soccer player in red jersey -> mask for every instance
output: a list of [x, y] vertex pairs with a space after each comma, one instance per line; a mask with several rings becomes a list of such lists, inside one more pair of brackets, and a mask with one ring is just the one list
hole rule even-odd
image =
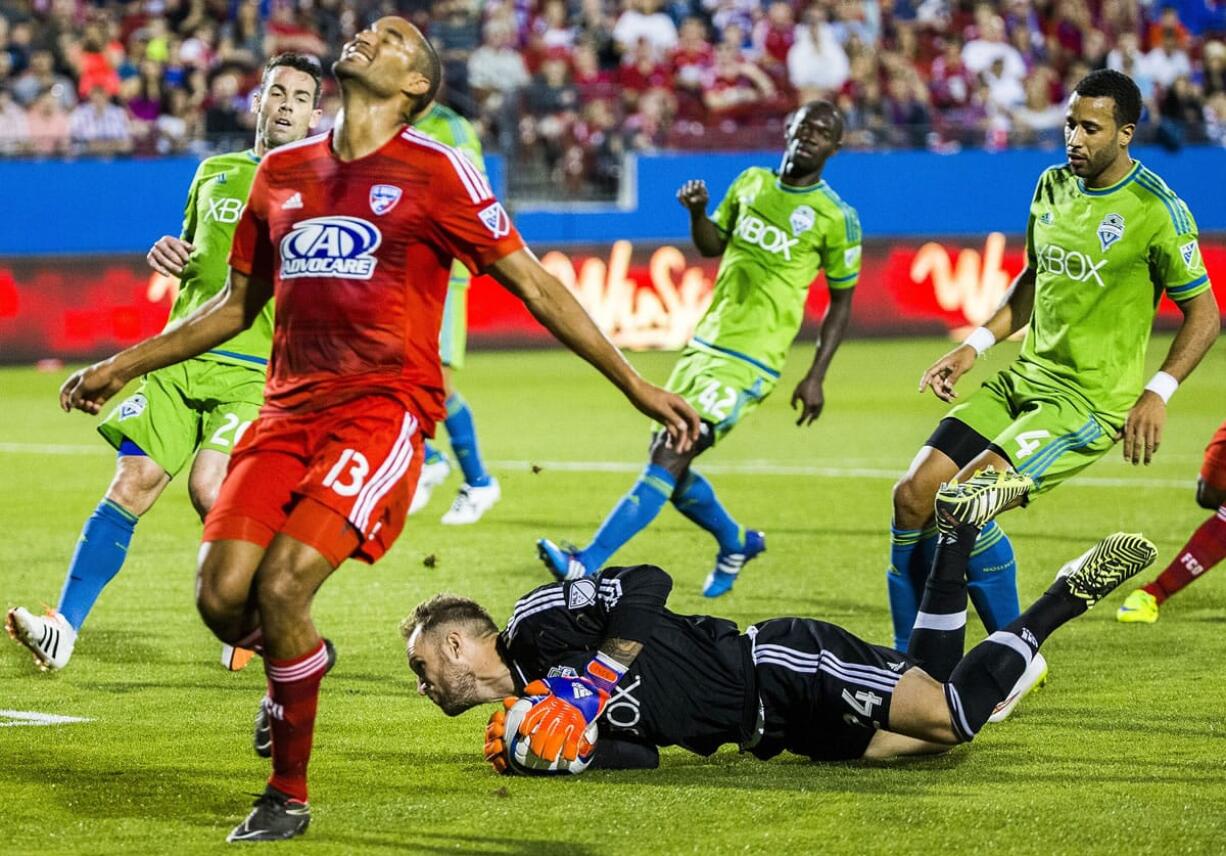
[[1117, 619], [1124, 623], [1153, 623], [1157, 621], [1161, 604], [1226, 558], [1226, 422], [1222, 423], [1213, 436], [1206, 450], [1197, 485], [1196, 498], [1198, 506], [1216, 512], [1198, 528], [1168, 566], [1155, 580], [1131, 593], [1117, 612]]
[[667, 426], [674, 443], [686, 450], [698, 432], [699, 419], [682, 398], [646, 383], [605, 338], [565, 287], [545, 271], [524, 243], [483, 178], [460, 153], [407, 127], [414, 114], [432, 101], [440, 81], [439, 57], [417, 29], [402, 18], [385, 16], [347, 42], [333, 69], [342, 91], [342, 109], [332, 132], [277, 149], [261, 163], [234, 239], [227, 289], [177, 327], [72, 375], [61, 388], [61, 407], [94, 413], [136, 375], [189, 358], [233, 336], [252, 321], [275, 292], [277, 313], [264, 409], [233, 454], [226, 480], [205, 525], [199, 561], [197, 606], [207, 625], [225, 642], [262, 649], [269, 689], [263, 708], [271, 722], [273, 774], [251, 813], [228, 837], [232, 841], [284, 839], [303, 833], [309, 824], [306, 778], [320, 683], [334, 656], [310, 619], [314, 592], [347, 557], [377, 561], [400, 534], [422, 461], [422, 440], [444, 414], [444, 390], [437, 345], [452, 258], [490, 275], [522, 299], [543, 326], [612, 381], [643, 413]]

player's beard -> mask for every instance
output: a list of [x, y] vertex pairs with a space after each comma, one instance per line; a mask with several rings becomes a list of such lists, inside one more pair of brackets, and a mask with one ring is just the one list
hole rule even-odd
[[456, 666], [444, 667], [444, 684], [448, 689], [445, 696], [439, 696], [438, 705], [447, 716], [456, 716], [470, 709], [481, 701], [478, 696], [476, 675], [469, 666]]
[[1095, 160], [1094, 156], [1087, 160], [1087, 174], [1084, 178], [1090, 182], [1094, 182], [1114, 165], [1119, 156], [1117, 152], [1113, 152], [1110, 150], [1105, 150]]

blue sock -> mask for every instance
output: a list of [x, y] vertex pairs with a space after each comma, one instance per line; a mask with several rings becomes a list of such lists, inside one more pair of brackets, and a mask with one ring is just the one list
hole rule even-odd
[[686, 517], [716, 537], [721, 552], [738, 552], [744, 547], [744, 530], [731, 516], [718, 499], [710, 482], [691, 468], [672, 497], [673, 505]]
[[1021, 614], [1017, 586], [1017, 570], [1014, 553], [1010, 540], [996, 522], [992, 521], [981, 532], [970, 557], [967, 575], [970, 598], [986, 630], [990, 634], [1004, 628]]
[[138, 517], [105, 498], [98, 506], [85, 525], [72, 558], [57, 609], [74, 629], [78, 630], [104, 588], [122, 567]]
[[595, 535], [590, 545], [579, 553], [578, 558], [590, 572], [598, 571], [615, 552], [654, 519], [675, 490], [676, 482], [669, 470], [654, 464], [650, 464], [629, 492], [611, 512]]
[[434, 464], [444, 459], [444, 455], [438, 449], [430, 440], [426, 440], [424, 444], [424, 464]]
[[917, 616], [927, 577], [928, 567], [921, 567], [921, 541], [924, 535], [923, 530], [902, 530], [891, 525], [891, 540], [890, 563], [887, 574], [887, 583], [893, 630], [893, 648], [905, 652]]
[[447, 415], [444, 423], [447, 430], [453, 450], [463, 472], [465, 483], [473, 487], [484, 487], [489, 485], [490, 477], [484, 466], [480, 453], [472, 411], [468, 404], [458, 392], [454, 392], [446, 399]]

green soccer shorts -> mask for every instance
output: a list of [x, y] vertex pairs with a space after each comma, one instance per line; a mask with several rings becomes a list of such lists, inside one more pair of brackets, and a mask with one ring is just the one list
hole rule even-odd
[[467, 303], [469, 279], [467, 270], [463, 268], [462, 263], [454, 262], [460, 271], [453, 267], [442, 319], [439, 344], [440, 360], [443, 366], [456, 370], [463, 369], [466, 353], [467, 327]]
[[947, 416], [963, 423], [1003, 450], [1018, 471], [1030, 475], [1035, 481], [1035, 495], [1045, 492], [1080, 472], [1108, 452], [1114, 444], [1115, 430], [1097, 419], [1090, 409], [1072, 397], [1050, 388], [1037, 385], [1006, 367], [990, 378], [966, 401], [950, 410]]
[[117, 450], [125, 439], [132, 441], [173, 477], [185, 467], [199, 449], [212, 449], [228, 455], [257, 415], [263, 401], [265, 367], [252, 364], [252, 368], [213, 360], [193, 359], [146, 374], [137, 391], [118, 404], [98, 427], [99, 433]]
[[717, 442], [750, 413], [758, 407], [774, 388], [776, 379], [750, 364], [732, 357], [726, 357], [694, 349], [685, 349], [666, 383], [666, 389], [682, 396], [698, 413], [702, 419], [715, 427], [712, 442]]

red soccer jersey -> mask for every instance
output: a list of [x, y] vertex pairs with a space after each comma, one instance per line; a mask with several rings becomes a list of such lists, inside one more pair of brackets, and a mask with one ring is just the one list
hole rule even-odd
[[419, 416], [427, 436], [445, 412], [438, 340], [453, 257], [476, 272], [525, 246], [482, 174], [461, 153], [408, 127], [374, 153], [348, 163], [333, 154], [330, 133], [283, 146], [265, 156], [254, 179], [247, 206], [235, 232], [229, 264], [236, 270], [274, 283], [276, 311], [272, 351], [265, 394], [269, 411], [309, 411], [364, 395], [385, 394], [396, 397]]

